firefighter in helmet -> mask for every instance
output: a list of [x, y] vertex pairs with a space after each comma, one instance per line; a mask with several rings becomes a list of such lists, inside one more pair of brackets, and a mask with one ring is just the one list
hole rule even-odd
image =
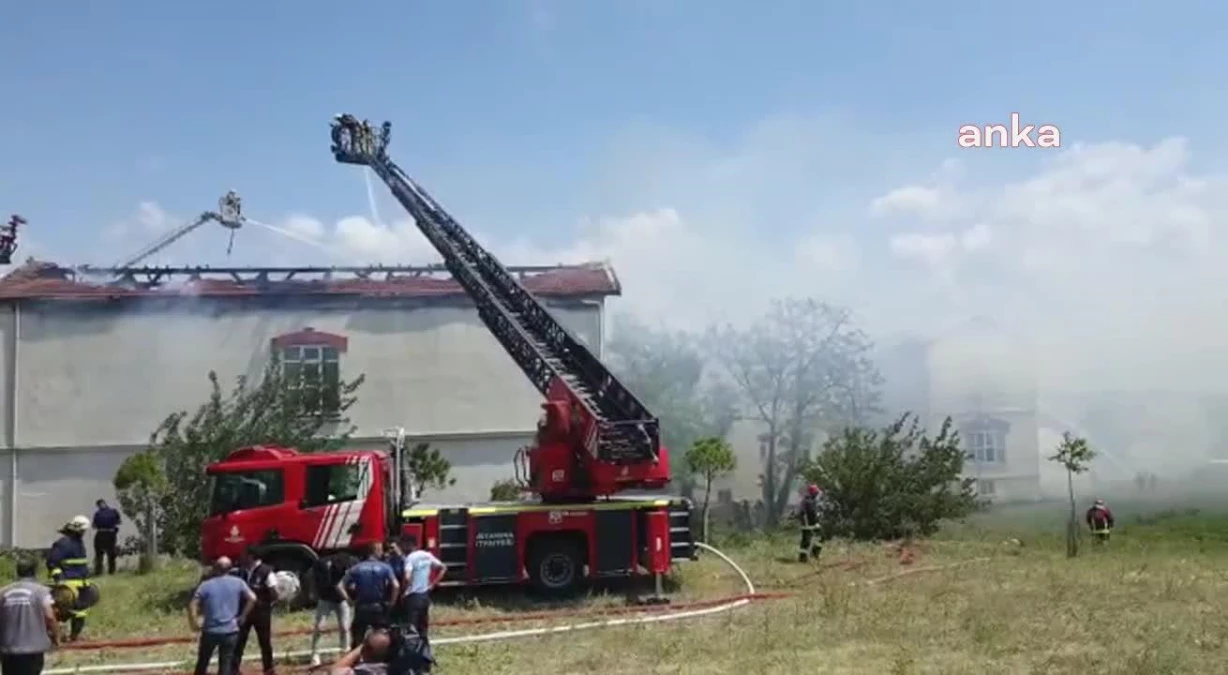
[[1115, 523], [1113, 515], [1103, 500], [1098, 498], [1094, 502], [1085, 515], [1085, 520], [1097, 543], [1105, 543], [1109, 540], [1112, 529]]
[[61, 537], [55, 541], [47, 555], [46, 561], [48, 570], [53, 583], [53, 594], [56, 599], [57, 615], [68, 619], [70, 623], [70, 642], [78, 639], [85, 625], [88, 609], [96, 598], [96, 593], [90, 581], [90, 569], [83, 537], [90, 526], [90, 519], [80, 515], [67, 522], [60, 530]]
[[801, 537], [798, 554], [798, 561], [804, 563], [812, 559], [817, 559], [821, 552], [822, 545], [821, 538], [821, 527], [819, 519], [819, 502], [821, 491], [817, 485], [811, 483], [804, 491], [797, 515], [801, 528]]

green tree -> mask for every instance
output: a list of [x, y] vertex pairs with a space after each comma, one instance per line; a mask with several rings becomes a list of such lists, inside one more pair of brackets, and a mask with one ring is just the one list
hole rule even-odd
[[715, 437], [708, 437], [697, 440], [688, 450], [684, 457], [685, 464], [690, 474], [699, 478], [703, 485], [703, 496], [701, 508], [702, 520], [702, 537], [705, 542], [709, 541], [710, 521], [710, 502], [713, 483], [718, 479], [736, 470], [736, 456], [731, 445], [721, 438]]
[[[626, 385], [660, 421], [662, 445], [677, 452], [690, 447], [696, 440], [708, 436], [725, 438], [738, 415], [739, 392], [729, 386], [705, 378], [705, 361], [698, 337], [685, 332], [654, 329], [628, 315], [619, 315], [612, 323], [614, 327], [608, 345], [610, 367]], [[678, 478], [685, 492], [693, 487], [693, 476], [683, 475]]]
[[139, 560], [139, 571], [143, 574], [152, 571], [157, 567], [158, 557], [157, 524], [161, 516], [161, 505], [168, 493], [168, 482], [163, 472], [161, 459], [153, 452], [146, 450], [130, 456], [122, 462], [112, 481], [122, 510], [134, 521], [142, 548]]
[[750, 418], [762, 424], [765, 449], [761, 487], [767, 525], [775, 525], [784, 512], [801, 469], [808, 462], [819, 431], [836, 432], [863, 419], [875, 410], [880, 376], [870, 359], [871, 341], [854, 323], [849, 310], [807, 298], [774, 301], [762, 319], [742, 328], [728, 324], [710, 329], [707, 346], [736, 386]]
[[[164, 550], [190, 556], [199, 555], [199, 528], [208, 508], [210, 483], [205, 478], [205, 468], [238, 448], [254, 445], [273, 445], [295, 448], [306, 453], [341, 449], [354, 430], [345, 414], [356, 401], [356, 393], [364, 380], [364, 376], [327, 386], [301, 373], [286, 374], [278, 359], [272, 359], [256, 382], [240, 376], [230, 392], [223, 392], [216, 373], [209, 372], [210, 393], [208, 399], [193, 412], [182, 411], [170, 414], [151, 435], [150, 451], [160, 462], [168, 488], [161, 505], [161, 543]], [[321, 413], [321, 400], [328, 400], [327, 413]]]
[[452, 467], [450, 463], [437, 448], [432, 448], [429, 443], [422, 442], [408, 448], [405, 455], [406, 468], [417, 499], [421, 499], [427, 489], [443, 489], [455, 485], [456, 479], [451, 474]]
[[498, 502], [517, 501], [521, 499], [524, 493], [519, 483], [513, 479], [503, 479], [494, 482], [490, 489], [490, 500]]
[[827, 441], [818, 457], [803, 468], [802, 473], [807, 480], [824, 487], [824, 506], [820, 517], [826, 534], [864, 540], [892, 539], [933, 534], [942, 520], [962, 518], [983, 507], [975, 492], [975, 479], [962, 477], [966, 455], [948, 417], [935, 437], [926, 435], [914, 415], [906, 414], [880, 431], [849, 426]]
[[1049, 461], [1057, 463], [1063, 467], [1067, 474], [1070, 512], [1066, 530], [1067, 552], [1068, 557], [1076, 557], [1079, 552], [1080, 531], [1074, 487], [1074, 476], [1088, 471], [1096, 453], [1084, 438], [1076, 436], [1069, 432], [1064, 432], [1062, 440], [1058, 445], [1054, 454], [1048, 457]]

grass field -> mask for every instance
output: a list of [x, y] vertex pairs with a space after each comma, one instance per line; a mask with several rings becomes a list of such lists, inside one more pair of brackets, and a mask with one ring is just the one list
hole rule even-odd
[[[730, 544], [725, 551], [740, 562], [761, 591], [791, 590], [792, 596], [693, 621], [629, 626], [514, 641], [439, 647], [440, 672], [456, 675], [549, 672], [553, 675], [609, 673], [892, 673], [976, 674], [1047, 673], [1111, 674], [1222, 673], [1228, 666], [1228, 516], [1188, 509], [1133, 515], [1119, 507], [1119, 528], [1107, 548], [1087, 547], [1074, 561], [1064, 557], [1060, 505], [990, 513], [951, 528], [902, 557], [896, 546], [831, 542], [820, 566], [787, 562], [796, 544], [790, 537]], [[150, 579], [123, 575], [101, 580], [103, 600], [91, 622], [91, 639], [187, 634], [181, 595], [194, 579], [194, 567], [172, 565]], [[741, 592], [736, 578], [711, 556], [680, 569], [678, 602]], [[191, 644], [149, 649], [58, 653], [49, 666], [182, 659], [191, 653]], [[450, 598], [436, 611], [436, 619], [507, 616], [530, 607], [526, 598]], [[439, 628], [439, 637], [567, 622], [559, 621]], [[623, 603], [619, 595], [595, 595], [578, 604], [593, 611]], [[309, 614], [281, 616], [280, 628], [308, 626]], [[279, 640], [278, 651], [306, 648], [306, 636]]]

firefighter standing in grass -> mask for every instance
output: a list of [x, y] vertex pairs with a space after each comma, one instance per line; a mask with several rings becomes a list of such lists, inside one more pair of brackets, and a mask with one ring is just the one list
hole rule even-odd
[[91, 597], [90, 564], [83, 539], [90, 525], [90, 519], [84, 516], [76, 516], [60, 530], [61, 536], [52, 546], [47, 555], [46, 562], [52, 581], [58, 586], [63, 587], [72, 592], [72, 598], [65, 598], [63, 611], [68, 616], [70, 623], [69, 641], [77, 640], [84, 628], [91, 600], [96, 598]]
[[801, 537], [798, 555], [799, 562], [805, 563], [812, 559], [817, 559], [820, 555], [822, 546], [821, 537], [821, 527], [819, 519], [819, 506], [820, 488], [814, 484], [810, 484], [805, 491], [797, 514], [801, 527]]
[[1115, 523], [1113, 515], [1106, 505], [1103, 499], [1096, 499], [1092, 506], [1086, 513], [1085, 520], [1097, 543], [1107, 543], [1110, 537], [1111, 531]]

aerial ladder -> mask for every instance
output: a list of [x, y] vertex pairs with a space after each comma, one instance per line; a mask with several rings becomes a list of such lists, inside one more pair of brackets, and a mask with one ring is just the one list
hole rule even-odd
[[447, 269], [476, 305], [480, 319], [546, 400], [534, 444], [525, 450], [528, 487], [545, 502], [588, 501], [628, 490], [661, 488], [670, 482], [669, 451], [660, 444], [659, 422], [581, 340], [559, 322], [494, 256], [485, 249], [419, 185], [389, 158], [387, 151], [392, 125], [385, 121], [378, 129], [352, 115], [337, 115], [332, 122], [332, 152], [337, 162], [368, 167], [383, 181], [442, 258]]
[[233, 245], [234, 234], [246, 222], [242, 213], [242, 200], [235, 190], [230, 190], [218, 200], [218, 210], [202, 212], [196, 219], [168, 233], [129, 258], [114, 266], [118, 270], [132, 267], [163, 250], [208, 222], [216, 222], [230, 231], [230, 239], [227, 250], [228, 255]]
[[0, 227], [0, 265], [6, 265], [11, 264], [12, 256], [17, 251], [17, 244], [19, 229], [28, 223], [21, 215], [12, 214], [7, 223]]

